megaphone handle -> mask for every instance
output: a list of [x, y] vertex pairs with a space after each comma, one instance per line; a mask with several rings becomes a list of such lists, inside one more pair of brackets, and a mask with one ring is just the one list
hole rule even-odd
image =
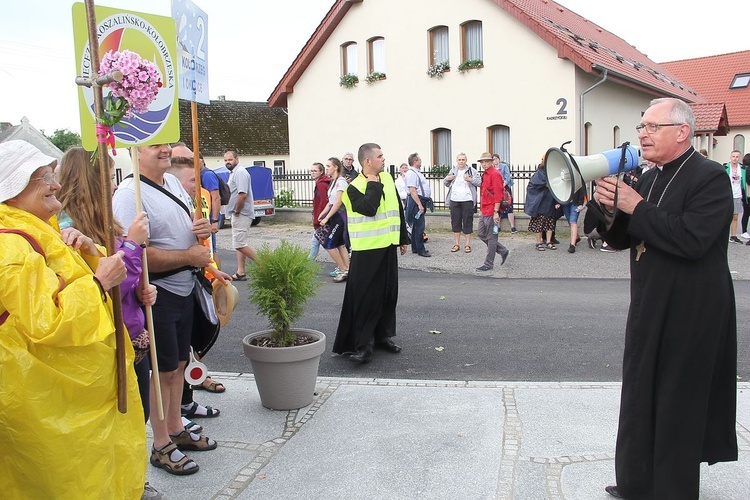
[[[627, 153], [627, 148], [631, 143], [626, 141], [621, 146], [621, 155], [617, 173], [618, 181], [623, 172], [627, 161], [626, 155]], [[615, 185], [612, 213], [613, 218], [617, 215], [618, 211], [619, 186], [619, 182], [617, 182]]]

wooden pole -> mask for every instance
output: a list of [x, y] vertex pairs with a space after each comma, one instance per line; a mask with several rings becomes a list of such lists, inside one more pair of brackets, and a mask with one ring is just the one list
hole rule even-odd
[[[146, 305], [145, 312], [147, 329], [149, 337], [153, 387], [159, 420], [164, 420], [164, 414], [161, 389], [160, 384], [160, 377], [154, 330], [152, 307]], [[139, 158], [138, 147], [131, 147], [131, 154], [134, 192], [136, 208], [136, 213], [142, 212], [142, 202], [140, 184]], [[147, 249], [144, 249], [142, 256], [142, 275], [141, 279], [143, 286], [149, 286]]]
[[[110, 290], [110, 296], [112, 301], [113, 317], [115, 329], [116, 353], [117, 406], [121, 413], [127, 413], [127, 382], [126, 371], [124, 330], [120, 289], [117, 285]], [[111, 256], [115, 253], [115, 247], [114, 220], [111, 195], [112, 191], [111, 180], [109, 173], [108, 164], [105, 160], [108, 154], [106, 144], [98, 140], [97, 149], [97, 162], [99, 173], [102, 193], [101, 208], [105, 224], [105, 243], [107, 254]], [[85, 5], [91, 61], [92, 81], [98, 75], [100, 63], [99, 58], [99, 46], [97, 32], [97, 25], [93, 0], [85, 0]], [[103, 95], [101, 86], [93, 84], [94, 108], [97, 118], [103, 116]]]

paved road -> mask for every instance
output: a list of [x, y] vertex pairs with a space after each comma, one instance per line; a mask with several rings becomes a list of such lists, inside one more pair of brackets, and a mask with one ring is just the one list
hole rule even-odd
[[[299, 324], [322, 331], [328, 336], [328, 345], [320, 365], [320, 376], [369, 377], [439, 380], [570, 381], [620, 381], [622, 349], [629, 294], [629, 281], [625, 279], [497, 279], [491, 276], [471, 274], [453, 274], [401, 269], [398, 314], [398, 341], [405, 349], [397, 356], [379, 351], [370, 365], [353, 365], [345, 358], [331, 353], [345, 285], [333, 283], [326, 275], [324, 285], [310, 304]], [[265, 320], [255, 314], [255, 307], [247, 301], [247, 284], [238, 282], [242, 301], [208, 357], [207, 362], [210, 369], [228, 372], [250, 372], [249, 362], [242, 355], [241, 340], [245, 334], [266, 328]], [[739, 321], [739, 374], [743, 380], [750, 380], [750, 326]], [[750, 318], [750, 305], [745, 298], [750, 296], [750, 281], [735, 281], [739, 318]], [[233, 252], [220, 251], [225, 270], [233, 270]], [[329, 272], [333, 265], [326, 263], [324, 269]]]

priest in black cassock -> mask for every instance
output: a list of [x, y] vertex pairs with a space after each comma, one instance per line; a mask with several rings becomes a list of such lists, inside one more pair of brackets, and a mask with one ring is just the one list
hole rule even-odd
[[670, 500], [699, 499], [699, 464], [738, 460], [735, 426], [737, 344], [735, 298], [727, 257], [729, 228], [733, 213], [732, 192], [729, 179], [721, 165], [703, 157], [691, 145], [695, 120], [690, 107], [679, 99], [654, 99], [637, 128], [643, 158], [659, 165], [645, 173], [632, 188], [614, 178], [598, 179], [595, 201], [612, 211], [616, 184], [619, 191], [616, 216], [610, 226], [602, 222], [598, 228], [605, 241], [615, 249], [630, 249], [631, 281], [631, 300], [626, 329], [620, 414], [615, 463], [617, 485], [604, 488], [614, 498]]
[[352, 180], [342, 198], [347, 211], [347, 222], [352, 251], [347, 283], [333, 351], [340, 354], [350, 353], [350, 361], [357, 363], [367, 363], [371, 361], [374, 347], [396, 354], [402, 350], [392, 339], [396, 334], [396, 308], [398, 296], [398, 249], [402, 255], [406, 252], [408, 240], [402, 205], [392, 176], [384, 170], [384, 155], [379, 145], [367, 142], [359, 148], [358, 159], [362, 167], [362, 173]]

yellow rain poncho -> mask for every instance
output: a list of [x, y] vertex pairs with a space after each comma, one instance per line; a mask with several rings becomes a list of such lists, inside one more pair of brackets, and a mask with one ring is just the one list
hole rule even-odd
[[127, 341], [128, 413], [118, 413], [116, 401], [115, 337], [110, 302], [104, 303], [90, 267], [82, 257], [63, 243], [59, 234], [50, 225], [27, 212], [0, 203], [0, 228], [22, 229], [37, 240], [46, 255], [46, 260], [19, 235], [0, 233], [0, 314], [9, 311], [8, 319], [0, 326], [0, 442], [3, 448], [0, 464], [0, 494], [3, 498], [76, 499], [139, 499], [145, 482], [146, 450], [143, 412], [133, 367], [132, 346]]

